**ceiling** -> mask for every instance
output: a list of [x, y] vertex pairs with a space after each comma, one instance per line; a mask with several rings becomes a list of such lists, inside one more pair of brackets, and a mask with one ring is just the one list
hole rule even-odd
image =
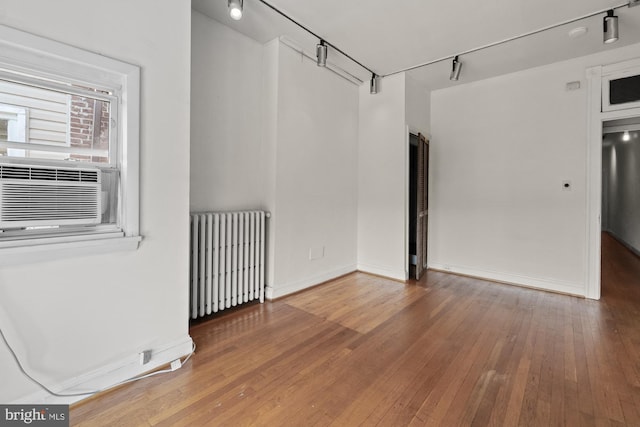
[[[623, 4], [625, 0], [493, 0], [482, 2], [467, 0], [450, 1], [438, 0], [404, 0], [403, 2], [384, 0], [266, 0], [271, 4], [354, 58], [379, 75], [391, 74], [397, 71], [453, 55]], [[606, 46], [602, 41], [602, 18], [605, 13], [497, 46], [461, 56], [463, 67], [461, 78], [458, 83], [449, 81], [450, 59], [413, 70], [408, 74], [431, 90], [481, 79], [640, 42], [640, 7], [624, 7], [615, 11], [619, 18], [621, 40]], [[192, 8], [236, 30], [261, 43], [265, 43], [277, 37], [283, 37], [314, 57], [317, 40], [257, 0], [244, 0], [244, 15], [241, 21], [234, 21], [228, 16], [227, 0], [192, 0]], [[328, 61], [367, 81], [370, 73], [330, 49]], [[572, 38], [567, 34], [572, 28], [584, 26], [589, 31], [581, 37]]]

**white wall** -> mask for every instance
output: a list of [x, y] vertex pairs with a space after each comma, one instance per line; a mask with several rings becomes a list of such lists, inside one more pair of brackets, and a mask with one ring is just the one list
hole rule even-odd
[[276, 39], [263, 46], [227, 27], [194, 11], [193, 15], [192, 110], [192, 141], [191, 210], [230, 210], [261, 207], [273, 213], [269, 223], [269, 253], [267, 269], [267, 297], [275, 298], [355, 270], [356, 266], [358, 95], [357, 87], [302, 56]]
[[[431, 198], [430, 247], [430, 266], [493, 279], [584, 295], [586, 291], [586, 190], [587, 98], [585, 71], [587, 67], [620, 61], [637, 55], [639, 45], [635, 45], [486, 80], [432, 92]], [[580, 80], [582, 88], [576, 91], [565, 91], [565, 83]], [[572, 191], [562, 191], [563, 180], [572, 180]]]
[[[263, 141], [264, 153], [263, 162], [265, 174], [264, 180], [266, 204], [272, 215], [267, 228], [268, 235], [267, 240], [266, 281], [267, 285], [275, 283], [275, 259], [277, 255], [275, 249], [275, 222], [278, 216], [276, 202], [276, 179], [278, 128], [278, 96], [279, 50], [282, 46], [277, 38], [264, 45], [263, 51], [263, 66], [262, 81], [263, 95], [262, 104]], [[271, 288], [269, 294], [273, 293]]]
[[[194, 11], [193, 19], [192, 152], [192, 210], [222, 210], [261, 206], [273, 212], [270, 222], [267, 296], [272, 298], [302, 289], [356, 269], [404, 280], [406, 276], [407, 129], [427, 134], [429, 130], [429, 92], [416, 81], [404, 75], [383, 79], [381, 93], [372, 97], [368, 92], [368, 82], [359, 89], [275, 40], [263, 46]], [[309, 252], [320, 253], [320, 258], [311, 260]], [[247, 85], [239, 90], [237, 81]]]
[[262, 143], [262, 64], [263, 46], [251, 39], [193, 10], [192, 19], [191, 117], [191, 211], [219, 211], [264, 208], [266, 203], [265, 197]]
[[431, 92], [419, 82], [409, 75], [405, 75], [405, 88], [406, 106], [405, 110], [406, 116], [406, 122], [411, 132], [415, 134], [420, 133], [429, 138], [431, 111], [430, 112], [431, 102]]
[[[177, 354], [160, 354], [161, 349], [188, 350], [188, 268], [190, 17], [190, 4], [165, 0], [113, 1], [106, 8], [103, 2], [81, 0], [33, 1], [7, 0], [0, 5], [0, 23], [138, 65], [141, 69], [141, 141], [140, 188], [141, 234], [145, 237], [138, 251], [79, 257], [56, 261], [0, 268], [0, 325], [16, 348], [18, 355], [31, 373], [55, 389], [60, 382], [70, 384], [92, 372], [99, 378], [86, 386], [106, 385], [101, 375], [107, 370], [134, 366], [127, 372], [134, 373], [141, 369], [137, 364], [137, 353], [145, 348], [157, 352], [151, 364], [171, 361]], [[0, 343], [0, 403], [25, 399], [33, 403], [39, 389], [19, 372], [6, 347]]]
[[604, 139], [605, 145], [603, 152], [603, 183], [602, 190], [603, 194], [602, 219], [603, 229], [610, 232], [635, 252], [640, 254], [640, 219], [638, 215], [640, 208], [640, 131], [630, 131], [630, 141], [622, 141], [622, 133], [607, 134]]
[[268, 291], [268, 297], [278, 297], [356, 270], [358, 102], [358, 87], [323, 68], [281, 43], [276, 49], [271, 44], [267, 54], [278, 55], [277, 91], [270, 92], [278, 98], [274, 105], [276, 112], [268, 111], [267, 116], [276, 119], [276, 124], [268, 124], [276, 133], [274, 215], [272, 219], [274, 252], [274, 275]]
[[358, 270], [365, 271], [405, 281], [407, 273], [407, 246], [406, 242], [407, 202], [407, 152], [408, 148], [405, 109], [405, 74], [400, 74], [395, 76], [384, 78], [381, 83], [381, 91], [375, 95], [370, 95], [368, 85], [360, 86], [359, 109], [358, 164]]
[[430, 92], [410, 75], [402, 74], [385, 78], [381, 82], [381, 91], [375, 95], [371, 95], [367, 84], [361, 86], [359, 108], [358, 193], [358, 270], [402, 280], [408, 278], [408, 131], [429, 136], [430, 126]]

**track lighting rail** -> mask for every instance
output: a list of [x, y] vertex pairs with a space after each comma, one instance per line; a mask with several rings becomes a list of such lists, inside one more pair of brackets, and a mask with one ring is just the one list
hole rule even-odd
[[606, 13], [610, 10], [614, 10], [634, 5], [635, 1], [631, 1], [586, 14], [581, 16], [554, 24], [532, 31], [494, 42], [478, 47], [454, 54], [441, 57], [437, 59], [422, 63], [406, 68], [395, 71], [387, 74], [381, 75], [381, 77], [387, 77], [420, 68], [440, 62], [450, 60], [460, 56], [468, 54], [503, 44], [540, 33], [552, 29], [572, 23], [598, 15]]
[[[598, 15], [608, 13], [604, 20], [604, 30], [603, 35], [605, 44], [615, 42], [618, 38], [618, 29], [617, 16], [614, 15], [614, 11], [621, 8], [640, 5], [640, 0], [629, 0], [623, 3], [547, 26], [541, 28], [464, 51], [442, 57], [385, 74], [379, 74], [374, 71], [307, 27], [292, 18], [265, 0], [257, 0], [267, 7], [319, 40], [317, 47], [316, 58], [318, 66], [326, 67], [327, 47], [328, 46], [364, 69], [371, 73], [371, 84], [370, 93], [374, 94], [379, 92], [379, 79], [410, 71], [444, 61], [453, 59], [450, 80], [458, 80], [462, 65], [458, 57], [500, 45], [537, 34]], [[231, 16], [237, 20], [241, 15], [243, 0], [228, 0], [230, 9], [239, 8], [238, 17]]]
[[[349, 82], [359, 85], [365, 82], [358, 77], [341, 67], [335, 64], [331, 64], [331, 66], [327, 66], [326, 69]], [[316, 58], [312, 56], [307, 53], [299, 46], [284, 36], [280, 36], [279, 39], [283, 44], [305, 57], [315, 62]]]
[[299, 27], [313, 36], [317, 38], [321, 41], [327, 46], [338, 52], [342, 55], [346, 57], [364, 69], [373, 74], [379, 75], [363, 64], [336, 46], [314, 32], [307, 27], [298, 22], [274, 6], [264, 0], [257, 0], [260, 2]]

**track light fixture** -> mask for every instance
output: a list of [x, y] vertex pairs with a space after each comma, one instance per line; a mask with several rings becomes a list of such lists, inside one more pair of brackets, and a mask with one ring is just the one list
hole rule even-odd
[[607, 15], [603, 19], [603, 40], [605, 44], [616, 42], [619, 38], [618, 17], [614, 15], [614, 9], [607, 10]]
[[[612, 43], [619, 39], [619, 34], [618, 17], [614, 15], [615, 10], [625, 7], [631, 7], [640, 6], [640, 0], [627, 0], [629, 2], [617, 5], [609, 9], [602, 9], [560, 22], [507, 38], [470, 49], [459, 53], [458, 55], [464, 55], [477, 52], [537, 34], [586, 19], [607, 13], [603, 20], [603, 37], [604, 43]], [[438, 63], [450, 60], [452, 55], [445, 56], [400, 69], [385, 74], [380, 77], [388, 77]], [[458, 80], [462, 64], [456, 55], [454, 59], [453, 66], [450, 76], [450, 80]]]
[[370, 82], [370, 94], [376, 94], [378, 93], [380, 89], [379, 84], [379, 77], [374, 73], [373, 72]]
[[243, 0], [228, 0], [228, 5], [230, 17], [235, 20], [239, 20], [242, 18], [243, 10]]
[[[371, 69], [360, 62], [342, 50], [334, 44], [324, 40], [316, 33], [309, 28], [303, 25], [286, 14], [265, 0], [256, 0], [258, 1], [273, 11], [297, 26], [319, 40], [321, 41], [316, 47], [316, 54], [317, 66], [326, 67], [327, 49], [329, 45], [333, 51], [337, 52], [348, 59], [369, 72], [374, 73]], [[362, 83], [362, 80], [352, 75], [350, 76], [355, 78]]]
[[327, 45], [326, 45], [324, 40], [320, 40], [320, 42], [316, 47], [316, 51], [317, 65], [320, 67], [326, 67], [327, 55]]
[[462, 67], [462, 63], [459, 60], [458, 56], [455, 56], [452, 62], [452, 70], [450, 74], [450, 80], [454, 81], [458, 81], [461, 71]]
[[[533, 35], [565, 25], [599, 15], [606, 11], [607, 15], [603, 19], [603, 41], [608, 44], [617, 41], [619, 37], [618, 17], [614, 14], [615, 10], [624, 7], [631, 7], [640, 5], [640, 0], [628, 0], [626, 4], [621, 4], [607, 10], [599, 10], [541, 28], [461, 52], [459, 55], [469, 54]], [[445, 56], [378, 76], [369, 68], [333, 44], [324, 40], [317, 34], [307, 27], [298, 22], [265, 0], [256, 0], [321, 41], [316, 45], [316, 54], [317, 66], [326, 67], [327, 51], [328, 46], [364, 69], [372, 73], [370, 84], [370, 94], [379, 93], [379, 82], [380, 78], [394, 75], [448, 60], [452, 56]], [[243, 0], [228, 0], [229, 13], [233, 19], [237, 20], [241, 19], [243, 10]], [[459, 80], [462, 65], [457, 54], [453, 59], [450, 80], [455, 81]]]

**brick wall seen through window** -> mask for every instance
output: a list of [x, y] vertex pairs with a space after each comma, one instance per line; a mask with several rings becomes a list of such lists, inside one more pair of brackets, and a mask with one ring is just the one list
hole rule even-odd
[[[70, 102], [70, 146], [75, 147], [90, 148], [97, 149], [108, 150], [109, 146], [109, 103], [104, 101], [81, 96], [73, 95]], [[99, 163], [108, 163], [108, 157], [92, 156], [86, 156], [74, 154], [70, 157], [74, 159], [94, 162]]]

